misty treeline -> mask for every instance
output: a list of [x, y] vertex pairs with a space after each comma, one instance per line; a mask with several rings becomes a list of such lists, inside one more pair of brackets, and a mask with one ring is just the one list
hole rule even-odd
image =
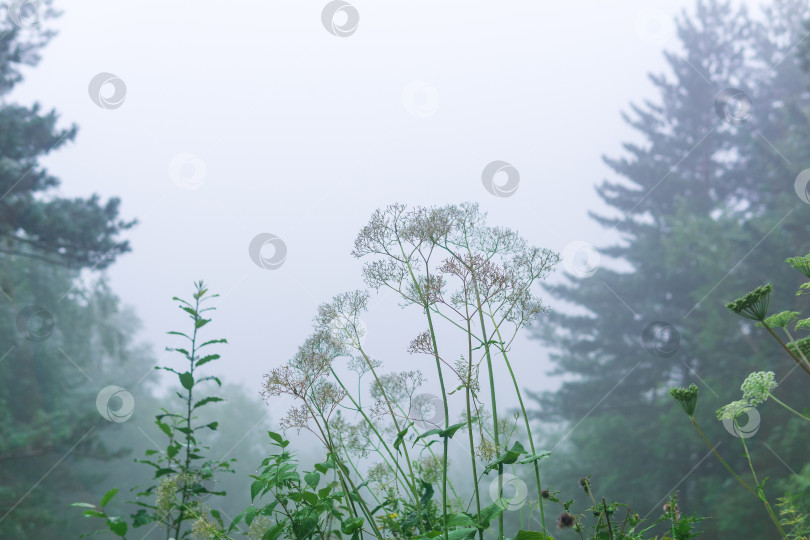
[[[135, 222], [120, 217], [118, 199], [54, 197], [59, 181], [39, 165], [39, 159], [75, 138], [77, 127], [59, 129], [57, 113], [8, 102], [7, 96], [53, 34], [43, 24], [25, 30], [4, 19], [0, 41], [0, 306], [0, 538], [74, 538], [98, 528], [124, 538], [322, 538], [326, 537], [563, 538], [689, 538], [694, 530], [709, 538], [801, 538], [809, 532], [801, 517], [810, 510], [805, 374], [791, 369], [804, 352], [770, 342], [761, 319], [737, 318], [725, 304], [766, 282], [775, 285], [744, 298], [807, 314], [807, 296], [795, 292], [806, 279], [784, 260], [810, 251], [810, 207], [794, 191], [794, 180], [810, 163], [810, 7], [800, 0], [776, 0], [757, 16], [725, 2], [704, 1], [678, 19], [678, 42], [666, 56], [671, 72], [650, 77], [659, 95], [624, 115], [640, 136], [617, 157], [604, 159], [616, 175], [596, 188], [613, 212], [592, 217], [623, 240], [612, 247], [598, 246], [603, 264], [593, 275], [543, 287], [542, 302], [536, 289], [557, 264], [558, 254], [527, 245], [517, 233], [487, 224], [474, 204], [408, 209], [395, 205], [374, 214], [354, 245], [370, 287], [393, 289], [424, 314], [426, 330], [413, 341], [410, 352], [434, 358], [432, 371], [391, 374], [364, 348], [359, 320], [369, 298], [361, 292], [338, 295], [319, 309], [312, 334], [290, 361], [268, 357], [269, 373], [261, 388], [270, 402], [284, 394], [297, 404], [262, 444], [232, 445], [267, 413], [244, 389], [227, 385], [227, 343], [219, 340], [203, 301], [216, 302], [202, 282], [187, 296], [188, 284], [177, 284], [179, 306], [192, 322], [166, 338], [182, 362], [160, 370], [168, 361], [137, 341], [138, 319], [106, 285], [103, 270], [131, 249], [124, 237]], [[510, 339], [528, 325], [539, 347], [550, 347], [557, 374], [566, 376], [559, 390], [533, 394], [531, 381], [515, 381], [520, 410], [499, 410], [491, 376], [510, 378], [511, 365], [534, 360], [509, 357]], [[756, 437], [734, 437], [714, 412], [737, 399], [749, 373], [777, 373], [776, 397], [799, 411], [763, 405]], [[128, 404], [104, 411], [96, 405], [102, 388], [124, 387], [136, 397], [139, 413], [121, 423], [110, 419]], [[313, 467], [297, 465], [296, 431], [309, 429], [325, 446]], [[750, 100], [751, 114], [725, 109], [717, 97], [731, 87]], [[442, 393], [429, 405], [415, 401], [422, 378], [441, 379]], [[467, 336], [461, 361], [437, 337], [450, 330]], [[350, 392], [349, 371], [371, 389], [361, 397]], [[662, 348], [646, 334], [667, 327]], [[451, 417], [448, 400], [465, 405], [462, 417]], [[469, 450], [448, 464], [449, 446]], [[413, 419], [424, 404], [441, 413]], [[699, 387], [700, 401], [688, 387], [670, 396], [670, 386]], [[749, 379], [769, 389], [771, 379], [764, 375]], [[703, 442], [682, 411], [706, 434]], [[349, 357], [348, 372], [332, 360]], [[526, 486], [518, 505], [514, 486]], [[747, 479], [754, 463], [758, 482]]]

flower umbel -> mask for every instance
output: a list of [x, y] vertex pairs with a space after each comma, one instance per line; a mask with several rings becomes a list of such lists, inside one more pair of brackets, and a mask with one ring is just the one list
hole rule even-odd
[[691, 384], [688, 388], [675, 387], [670, 390], [671, 395], [679, 404], [687, 414], [688, 416], [693, 417], [696, 406], [698, 395], [698, 388], [695, 384]]
[[726, 307], [735, 313], [746, 318], [762, 322], [766, 319], [769, 300], [769, 296], [773, 288], [772, 284], [766, 284], [755, 289], [747, 294], [743, 297], [732, 302], [727, 303]]
[[747, 401], [750, 405], [755, 406], [765, 402], [769, 396], [771, 390], [777, 386], [774, 372], [769, 371], [767, 372], [759, 372], [751, 373], [746, 379], [741, 386], [743, 393], [743, 400]]
[[736, 400], [718, 409], [716, 413], [718, 420], [733, 420], [739, 415], [747, 412], [747, 411], [753, 407], [745, 400]]
[[810, 278], [810, 254], [802, 257], [794, 257], [786, 259], [786, 262], [798, 270], [807, 277]]

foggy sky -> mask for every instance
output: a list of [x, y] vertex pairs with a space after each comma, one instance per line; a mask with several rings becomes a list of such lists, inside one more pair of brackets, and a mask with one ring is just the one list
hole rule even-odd
[[[289, 358], [309, 332], [316, 308], [335, 294], [363, 286], [360, 262], [350, 256], [354, 238], [374, 209], [396, 202], [429, 205], [476, 201], [489, 213], [489, 224], [516, 228], [533, 244], [560, 251], [576, 240], [603, 247], [615, 239], [587, 217], [587, 211], [607, 212], [593, 186], [612, 175], [600, 155], [621, 156], [621, 142], [639, 140], [619, 116], [631, 103], [656, 97], [646, 74], [666, 70], [662, 50], [678, 48], [672, 18], [693, 1], [555, 2], [351, 1], [360, 18], [356, 31], [345, 38], [331, 34], [321, 22], [326, 0], [270, 2], [117, 2], [86, 0], [56, 4], [65, 14], [51, 24], [60, 33], [43, 52], [42, 64], [28, 71], [11, 100], [57, 109], [64, 127], [75, 121], [80, 129], [76, 140], [43, 162], [63, 183], [62, 196], [121, 196], [123, 218], [137, 217], [141, 223], [126, 235], [134, 249], [107, 271], [116, 294], [134, 307], [145, 325], [138, 338], [153, 344], [159, 359], [165, 346], [175, 343], [164, 333], [186, 324], [170, 297], [190, 297], [193, 280], [204, 279], [221, 297], [206, 337], [226, 337], [230, 343], [215, 371], [257, 393], [262, 374]], [[417, 313], [401, 313], [392, 295], [373, 298], [366, 344], [391, 369], [420, 365], [434, 379], [429, 358], [415, 360], [404, 353], [408, 343], [421, 328]], [[549, 366], [539, 342], [518, 340], [512, 356], [521, 381], [530, 389], [553, 388], [557, 383], [542, 374]], [[285, 263], [276, 270], [261, 269], [248, 257], [248, 244], [260, 232], [280, 237], [288, 249]], [[493, 160], [504, 160], [519, 171], [520, 185], [511, 197], [495, 197], [482, 184], [482, 169]], [[100, 108], [87, 92], [91, 79], [106, 71], [126, 83], [124, 102], [117, 108]], [[172, 179], [169, 164], [182, 153], [198, 157]], [[180, 186], [195, 164], [200, 185]], [[99, 374], [104, 384], [116, 384], [115, 373]]]

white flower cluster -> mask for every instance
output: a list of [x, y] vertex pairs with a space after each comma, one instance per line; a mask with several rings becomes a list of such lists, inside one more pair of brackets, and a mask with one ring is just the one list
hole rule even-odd
[[743, 400], [746, 400], [750, 405], [755, 406], [766, 401], [772, 389], [776, 387], [775, 376], [774, 372], [769, 371], [767, 372], [759, 372], [751, 373], [746, 379], [741, 386], [743, 393]]

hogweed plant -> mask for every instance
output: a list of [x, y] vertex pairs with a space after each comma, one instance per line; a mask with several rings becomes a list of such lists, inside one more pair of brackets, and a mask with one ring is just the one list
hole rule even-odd
[[[198, 283], [193, 304], [176, 299], [193, 321], [193, 333], [172, 333], [190, 342], [187, 348], [174, 349], [188, 362], [188, 369], [160, 368], [176, 374], [183, 390], [177, 393], [184, 405], [182, 412], [161, 411], [155, 421], [169, 439], [165, 452], [151, 451], [142, 462], [154, 468], [154, 484], [137, 493], [140, 510], [132, 516], [135, 527], [152, 522], [164, 526], [166, 538], [337, 539], [379, 538], [469, 540], [496, 537], [500, 540], [554, 540], [546, 525], [546, 505], [560, 505], [556, 530], [583, 538], [641, 540], [662, 523], [669, 522], [669, 532], [661, 538], [691, 539], [696, 518], [680, 516], [674, 495], [658, 520], [642, 529], [642, 520], [625, 505], [594, 496], [589, 476], [579, 481], [591, 506], [576, 514], [573, 499], [564, 501], [541, 483], [540, 465], [551, 453], [537, 448], [510, 355], [511, 345], [521, 329], [547, 310], [531, 289], [560, 261], [555, 252], [531, 246], [513, 230], [485, 225], [485, 216], [474, 203], [434, 208], [391, 206], [374, 213], [355, 241], [353, 255], [367, 260], [362, 271], [370, 288], [394, 291], [404, 307], [417, 307], [424, 329], [410, 343], [406, 352], [427, 357], [431, 370], [426, 374], [417, 369], [390, 373], [365, 345], [362, 317], [369, 307], [369, 291], [341, 293], [318, 309], [312, 332], [289, 360], [265, 375], [262, 391], [269, 403], [282, 396], [294, 403], [279, 423], [283, 431], [309, 432], [322, 446], [323, 460], [303, 472], [282, 433], [269, 432], [271, 451], [250, 482], [251, 505], [225, 526], [219, 513], [205, 506], [200, 494], [225, 495], [208, 489], [215, 473], [231, 470], [228, 462], [203, 458], [202, 430], [216, 430], [217, 423], [195, 424], [195, 410], [221, 398], [197, 396], [196, 385], [220, 379], [199, 376], [198, 368], [220, 356], [200, 354], [200, 349], [226, 340], [198, 341], [198, 332], [211, 320], [203, 318], [207, 289]], [[122, 518], [109, 516], [104, 509], [117, 490], [110, 490], [97, 505], [83, 504], [86, 516], [105, 519], [109, 532], [126, 538], [128, 527]], [[520, 407], [511, 416], [499, 411], [495, 374], [506, 375]], [[462, 465], [454, 467], [456, 485], [449, 476], [449, 441], [463, 449]], [[504, 513], [519, 510], [522, 528], [505, 537]], [[439, 383], [439, 397], [420, 390], [430, 375]], [[528, 473], [537, 497], [530, 497], [520, 473]], [[463, 412], [451, 419], [452, 407]]]
[[[741, 385], [742, 399], [734, 401], [720, 408], [716, 415], [740, 440], [754, 484], [745, 481], [722, 457], [708, 440], [694, 418], [694, 413], [697, 402], [698, 388], [694, 384], [687, 388], [673, 388], [670, 393], [686, 412], [698, 433], [722, 464], [741, 485], [761, 501], [782, 538], [800, 538], [792, 531], [807, 528], [806, 517], [797, 511], [790, 496], [780, 498], [782, 519], [778, 518], [765, 493], [764, 486], [767, 478], [759, 480], [745, 439], [752, 435], [739, 425], [739, 417], [746, 416], [758, 406], [770, 400], [804, 421], [810, 422], [810, 415], [799, 412], [776, 397], [772, 391], [778, 386], [774, 371], [752, 372]], [[763, 327], [788, 355], [795, 364], [810, 375], [810, 337], [795, 339], [788, 327], [792, 325], [798, 331], [810, 329], [810, 318], [799, 319], [800, 312], [783, 311], [768, 317], [768, 311], [773, 285], [767, 284], [755, 289], [739, 299], [729, 303], [725, 306], [736, 314], [756, 322], [757, 326]], [[785, 261], [810, 279], [810, 253], [806, 256], [789, 258]], [[796, 294], [801, 295], [810, 291], [810, 281], [800, 285]], [[777, 334], [778, 329], [783, 331], [784, 339]]]
[[[217, 295], [209, 294], [203, 281], [196, 282], [192, 303], [175, 297], [178, 307], [188, 315], [192, 323], [189, 333], [174, 331], [168, 333], [179, 337], [187, 343], [182, 347], [166, 349], [180, 354], [186, 367], [178, 369], [161, 365], [154, 369], [167, 371], [176, 375], [181, 389], [175, 393], [183, 405], [173, 412], [163, 408], [155, 418], [155, 423], [168, 439], [164, 451], [146, 449], [144, 459], [136, 460], [154, 469], [152, 484], [139, 490], [134, 504], [140, 507], [131, 517], [133, 528], [155, 523], [165, 530], [167, 539], [218, 537], [211, 533], [225, 527], [218, 511], [207, 506], [204, 500], [211, 496], [225, 496], [225, 491], [213, 491], [215, 475], [221, 472], [233, 472], [230, 462], [206, 458], [203, 453], [210, 448], [204, 442], [204, 433], [217, 430], [218, 422], [199, 423], [197, 416], [200, 408], [209, 404], [224, 401], [220, 396], [200, 395], [201, 386], [213, 383], [221, 387], [220, 378], [211, 375], [200, 376], [200, 367], [220, 358], [220, 354], [208, 353], [208, 348], [214, 345], [227, 343], [226, 339], [211, 339], [203, 341], [200, 337], [201, 331], [212, 320], [203, 315], [216, 308], [202, 306]], [[112, 489], [103, 496], [98, 506], [87, 503], [74, 503], [73, 506], [84, 508], [84, 516], [104, 519], [109, 531], [122, 538], [126, 538], [129, 527], [123, 518], [109, 516], [104, 508], [117, 493], [118, 489]]]
[[[263, 393], [268, 400], [284, 395], [296, 402], [281, 422], [281, 428], [310, 431], [324, 447], [337, 492], [327, 492], [331, 502], [348, 512], [339, 524], [351, 531], [352, 537], [482, 539], [491, 526], [498, 539], [505, 538], [504, 511], [515, 509], [504, 488], [520, 467], [531, 468], [537, 499], [518, 504], [528, 523], [534, 510], [538, 510], [540, 531], [520, 531], [515, 539], [548, 539], [544, 505], [551, 499], [541, 483], [540, 462], [551, 454], [537, 448], [510, 355], [511, 345], [521, 329], [547, 310], [532, 289], [560, 261], [557, 253], [530, 245], [513, 230], [489, 226], [475, 203], [431, 208], [393, 205], [374, 213], [355, 241], [353, 256], [366, 260], [362, 271], [369, 288], [394, 292], [403, 307], [417, 307], [426, 328], [411, 341], [407, 352], [431, 358], [440, 396], [418, 392], [427, 375], [418, 370], [389, 373], [365, 345], [363, 317], [371, 297], [367, 291], [344, 292], [319, 308], [312, 333], [289, 362], [270, 371], [265, 377]], [[594, 502], [594, 515], [603, 513], [592, 534], [609, 538], [641, 538], [628, 518], [614, 530], [611, 516], [618, 503]], [[467, 485], [455, 487], [448, 476], [449, 443], [463, 438], [468, 461]], [[499, 415], [495, 373], [507, 375], [520, 408], [511, 419]], [[330, 520], [338, 518], [324, 509], [317, 529], [321, 536], [329, 538]], [[277, 514], [279, 508], [251, 507], [244, 516]], [[273, 490], [277, 478], [259, 477], [256, 489]], [[464, 411], [458, 419], [450, 419], [453, 404]], [[314, 508], [317, 485], [311, 485], [308, 497]], [[557, 526], [566, 528], [567, 519], [560, 519]], [[584, 526], [578, 526], [580, 535], [587, 533]]]

